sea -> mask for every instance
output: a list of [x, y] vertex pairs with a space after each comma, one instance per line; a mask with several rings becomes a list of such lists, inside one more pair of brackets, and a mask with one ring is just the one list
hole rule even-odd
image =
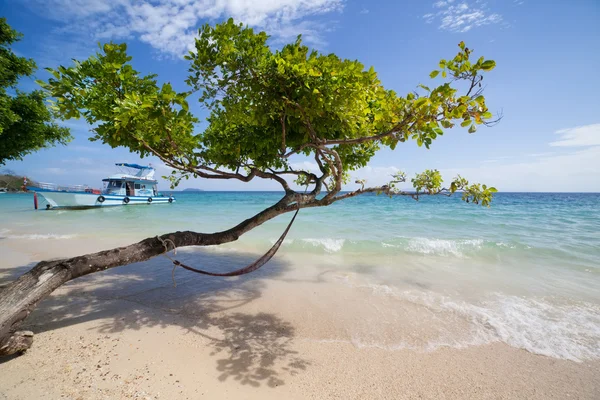
[[[347, 341], [359, 348], [375, 347], [392, 351], [407, 349], [428, 352], [444, 347], [461, 348], [499, 342], [537, 354], [579, 362], [600, 359], [600, 193], [497, 193], [490, 208], [463, 203], [458, 197], [426, 197], [416, 201], [410, 198], [364, 195], [321, 208], [303, 209], [274, 259], [262, 268], [267, 271], [286, 269], [286, 273], [257, 276], [267, 279], [288, 279], [292, 273], [306, 281], [325, 283], [331, 295], [314, 303], [329, 310], [329, 317], [341, 329], [312, 339], [323, 341]], [[9, 250], [18, 244], [52, 243], [58, 247], [79, 241], [132, 243], [143, 238], [180, 230], [191, 230], [208, 233], [228, 229], [279, 200], [281, 193], [275, 192], [175, 192], [176, 204], [114, 207], [82, 210], [43, 210], [34, 210], [32, 194], [0, 194], [0, 249]], [[236, 254], [261, 255], [273, 245], [292, 217], [288, 214], [277, 217], [243, 236], [236, 242], [208, 249], [219, 256], [216, 268], [225, 270], [238, 268]]]

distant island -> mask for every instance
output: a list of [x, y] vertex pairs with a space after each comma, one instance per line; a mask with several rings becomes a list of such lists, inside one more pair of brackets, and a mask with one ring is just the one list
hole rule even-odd
[[[0, 188], [4, 192], [18, 192], [22, 191], [22, 187], [24, 182], [23, 180], [23, 176], [18, 175], [13, 171], [9, 170], [5, 170], [0, 173]], [[36, 184], [32, 179], [28, 178], [28, 182], [31, 184]]]
[[182, 190], [185, 192], [203, 192], [204, 190], [196, 188], [187, 188]]

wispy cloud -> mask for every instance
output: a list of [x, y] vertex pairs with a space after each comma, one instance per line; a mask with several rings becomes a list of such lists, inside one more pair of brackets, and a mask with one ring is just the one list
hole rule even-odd
[[317, 164], [313, 162], [307, 161], [302, 161], [300, 162], [295, 162], [290, 164], [290, 167], [295, 170], [299, 170], [311, 172], [316, 173], [320, 170]]
[[350, 189], [360, 187], [354, 183], [357, 179], [362, 179], [366, 181], [366, 186], [380, 186], [389, 183], [392, 179], [392, 175], [400, 171], [401, 169], [395, 166], [385, 166], [375, 167], [367, 166], [354, 171], [351, 174], [350, 184], [345, 188]]
[[[350, 179], [348, 184], [343, 186], [345, 190], [357, 189], [360, 186], [354, 183], [359, 179], [364, 179], [367, 186], [380, 186], [389, 183], [392, 179], [392, 175], [400, 171], [400, 168], [393, 166], [378, 166], [374, 167], [370, 166], [366, 166], [350, 173]], [[299, 161], [289, 164], [293, 169], [307, 171], [319, 174], [319, 169], [317, 164], [311, 161], [303, 160], [305, 161]]]
[[533, 157], [519, 162], [505, 163], [484, 163], [476, 167], [470, 167], [447, 169], [441, 170], [443, 176], [448, 178], [460, 174], [473, 182], [482, 182], [496, 187], [502, 191], [543, 191], [550, 192], [554, 191], [595, 192], [600, 191], [600, 181], [597, 174], [600, 169], [600, 146], [594, 146], [584, 149], [564, 154], [557, 154], [545, 156]]
[[324, 43], [322, 36], [324, 26], [312, 20], [311, 17], [342, 11], [345, 0], [157, 0], [151, 1], [125, 0], [25, 0], [36, 11], [47, 17], [64, 23], [63, 30], [81, 34], [97, 40], [122, 39], [136, 38], [150, 45], [162, 53], [174, 56], [180, 56], [192, 49], [198, 26], [205, 21], [212, 21], [232, 17], [237, 21], [266, 30], [276, 39], [294, 37], [301, 32], [311, 44], [320, 45]]
[[58, 175], [63, 175], [67, 173], [68, 171], [65, 169], [63, 168], [50, 167], [46, 168], [43, 171], [49, 174]]
[[482, 26], [501, 23], [503, 19], [499, 13], [494, 13], [488, 10], [486, 4], [479, 0], [474, 2], [450, 0], [440, 0], [433, 3], [434, 12], [423, 15], [423, 19], [428, 23], [433, 23], [437, 21], [440, 29], [455, 32], [459, 32], [463, 33], [469, 31], [474, 28]]
[[573, 147], [596, 146], [600, 146], [600, 123], [598, 124], [594, 124], [565, 129], [560, 130], [555, 133], [561, 136], [560, 140], [552, 142], [548, 145], [558, 147]]
[[555, 133], [560, 135], [560, 140], [548, 143], [552, 147], [565, 147], [564, 151], [556, 151], [527, 154], [518, 161], [508, 162], [484, 162], [478, 167], [459, 168], [442, 171], [447, 175], [459, 173], [474, 181], [478, 181], [493, 185], [503, 191], [600, 191], [600, 180], [597, 175], [600, 170], [600, 123], [559, 130]]
[[69, 164], [73, 166], [84, 166], [82, 165], [89, 166], [98, 164], [98, 161], [90, 158], [84, 157], [76, 157], [78, 158], [70, 159], [66, 159], [60, 160], [64, 163]]
[[541, 153], [533, 153], [527, 154], [527, 156], [532, 157], [545, 157], [550, 156], [556, 154], [553, 152], [543, 152]]

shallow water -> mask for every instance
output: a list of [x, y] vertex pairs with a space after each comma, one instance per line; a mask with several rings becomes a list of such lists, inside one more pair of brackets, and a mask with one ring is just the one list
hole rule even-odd
[[[391, 350], [409, 348], [432, 351], [442, 346], [462, 347], [499, 341], [540, 354], [573, 360], [600, 359], [600, 194], [499, 193], [490, 209], [466, 204], [455, 198], [426, 198], [418, 202], [405, 198], [390, 199], [382, 196], [361, 196], [326, 208], [302, 210], [280, 251], [292, 264], [304, 280], [322, 279], [341, 297], [332, 296], [323, 303], [344, 333], [314, 339], [349, 341], [359, 347], [379, 347]], [[125, 243], [176, 230], [216, 231], [228, 228], [277, 201], [280, 194], [269, 192], [201, 192], [197, 193], [176, 193], [177, 204], [81, 210], [34, 211], [32, 196], [27, 194], [7, 194], [0, 196], [0, 248], [9, 249], [29, 243], [34, 247], [42, 241], [62, 246], [77, 240], [88, 241], [116, 240]], [[285, 214], [252, 231], [237, 242], [219, 247], [225, 261], [229, 252], [263, 253], [279, 236], [291, 217]]]

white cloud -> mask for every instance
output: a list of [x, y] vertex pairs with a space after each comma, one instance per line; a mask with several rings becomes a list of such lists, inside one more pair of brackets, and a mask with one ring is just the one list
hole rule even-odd
[[58, 175], [63, 175], [67, 173], [68, 172], [66, 169], [53, 167], [48, 167], [50, 168], [45, 168], [44, 171], [45, 172], [49, 174]]
[[[350, 173], [350, 179], [348, 184], [344, 186], [344, 190], [350, 190], [358, 188], [361, 185], [355, 184], [355, 180], [362, 179], [366, 180], [366, 186], [380, 186], [389, 183], [392, 178], [392, 175], [402, 170], [395, 166], [382, 166], [378, 167], [366, 166]], [[316, 163], [309, 161], [298, 161], [289, 165], [296, 170], [302, 170], [315, 173], [319, 173], [319, 169]]]
[[543, 152], [541, 153], [532, 153], [528, 154], [528, 156], [533, 157], [541, 157], [553, 155], [556, 153], [552, 152]]
[[102, 152], [107, 149], [100, 147], [94, 147], [90, 146], [78, 145], [71, 144], [68, 146], [69, 150], [73, 150], [73, 151], [78, 152], [97, 153]]
[[79, 167], [84, 165], [87, 166], [98, 165], [98, 160], [90, 159], [92, 158], [82, 157], [78, 157], [74, 159], [66, 159], [60, 160], [64, 163]]
[[317, 164], [309, 161], [301, 161], [303, 162], [298, 162], [290, 163], [290, 167], [295, 170], [299, 170], [311, 172], [315, 173], [319, 172], [319, 169]]
[[569, 191], [596, 192], [600, 191], [600, 180], [597, 175], [600, 170], [600, 146], [594, 146], [585, 149], [565, 154], [533, 157], [523, 162], [483, 164], [477, 167], [445, 169], [440, 170], [445, 178], [450, 179], [457, 174], [461, 174], [472, 182], [479, 182], [494, 186], [502, 191]]
[[551, 142], [549, 146], [562, 147], [573, 147], [596, 146], [600, 145], [600, 123], [559, 130], [555, 133], [561, 136], [560, 140]]
[[325, 26], [309, 19], [312, 17], [342, 10], [344, 0], [156, 0], [152, 1], [130, 0], [26, 0], [37, 11], [45, 16], [65, 23], [63, 30], [90, 36], [95, 40], [122, 39], [136, 38], [169, 55], [180, 56], [192, 48], [198, 27], [204, 22], [232, 17], [237, 21], [265, 30], [277, 40], [289, 39], [301, 33], [310, 44], [323, 45], [322, 35]]
[[365, 186], [380, 186], [389, 183], [392, 179], [392, 175], [402, 170], [396, 166], [378, 167], [367, 166], [354, 171], [350, 174], [351, 178], [348, 188], [355, 188], [359, 186], [353, 183], [358, 179], [364, 179], [366, 182]]
[[476, 27], [500, 23], [504, 20], [501, 15], [497, 13], [492, 13], [487, 10], [484, 3], [478, 0], [472, 3], [466, 1], [456, 2], [453, 0], [438, 1], [433, 4], [433, 7], [438, 10], [434, 13], [429, 13], [422, 16], [427, 23], [432, 23], [437, 20], [439, 21], [439, 28], [445, 30], [456, 32], [466, 32]]
[[556, 131], [561, 136], [560, 140], [549, 143], [550, 146], [561, 147], [583, 147], [583, 149], [573, 149], [569, 152], [545, 152], [528, 154], [524, 161], [510, 163], [490, 162], [484, 162], [477, 168], [459, 168], [442, 171], [448, 178], [459, 173], [474, 182], [483, 182], [494, 186], [503, 191], [569, 191], [596, 192], [600, 191], [600, 180], [598, 174], [600, 170], [600, 124], [593, 124]]

